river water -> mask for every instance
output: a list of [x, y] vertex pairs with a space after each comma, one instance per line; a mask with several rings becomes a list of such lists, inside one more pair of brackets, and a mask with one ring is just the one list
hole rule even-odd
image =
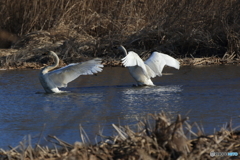
[[177, 70], [170, 68], [164, 68], [164, 76], [152, 79], [156, 86], [152, 87], [133, 87], [134, 81], [126, 68], [106, 68], [96, 76], [81, 76], [77, 79], [69, 84], [64, 90], [71, 92], [62, 94], [45, 94], [43, 89], [38, 80], [38, 70], [22, 70], [0, 71], [0, 148], [7, 149], [7, 146], [15, 146], [25, 139], [28, 134], [32, 136], [32, 145], [39, 142], [39, 137], [41, 137], [40, 142], [43, 146], [50, 144], [46, 140], [47, 135], [53, 135], [63, 140], [72, 144], [76, 141], [81, 141], [79, 134], [79, 126], [81, 125], [93, 143], [100, 130], [103, 135], [110, 136], [115, 133], [112, 124], [133, 125], [137, 123], [139, 118], [145, 117], [147, 113], [157, 113], [165, 111], [174, 115], [181, 114], [190, 118], [189, 123], [196, 122], [204, 128], [205, 133], [209, 134], [214, 132], [214, 128], [218, 130], [231, 119], [234, 127], [239, 126], [240, 104], [240, 71], [239, 66], [215, 66], [193, 67], [188, 66]]

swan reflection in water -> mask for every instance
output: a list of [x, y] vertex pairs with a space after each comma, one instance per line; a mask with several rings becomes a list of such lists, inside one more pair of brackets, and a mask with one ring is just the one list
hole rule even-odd
[[[181, 93], [182, 89], [180, 85], [169, 85], [165, 86], [156, 86], [134, 87], [129, 86], [93, 87], [82, 87], [79, 89], [79, 93], [70, 92], [63, 95], [45, 95], [46, 104], [44, 105], [44, 109], [50, 116], [51, 112], [55, 112], [55, 117], [55, 118], [60, 117], [64, 114], [65, 116], [70, 115], [78, 115], [80, 121], [84, 119], [87, 120], [88, 117], [92, 117], [92, 120], [101, 121], [105, 120], [108, 121], [112, 121], [107, 118], [113, 119], [112, 118], [116, 119], [117, 115], [121, 120], [123, 116], [124, 119], [129, 118], [134, 115], [140, 115], [148, 113], [157, 112], [165, 109], [170, 111], [174, 108], [179, 108], [181, 99], [179, 93]], [[68, 106], [67, 103], [76, 104], [74, 105]], [[67, 105], [59, 105], [55, 103], [63, 104]], [[61, 114], [57, 116], [56, 114]], [[58, 112], [55, 111], [58, 110]]]
[[180, 92], [181, 90], [181, 86], [179, 85], [169, 85], [167, 86], [152, 86], [136, 87], [132, 87], [135, 89], [128, 89], [124, 91], [124, 94], [132, 95], [133, 94], [155, 94], [159, 95], [157, 94], [162, 94], [166, 92]]
[[181, 97], [180, 93], [182, 92], [182, 89], [180, 85], [169, 85], [167, 86], [155, 86], [135, 87], [129, 88], [122, 90], [122, 94], [121, 98], [122, 102], [122, 110], [125, 114], [124, 119], [130, 119], [134, 118], [131, 116], [144, 116], [148, 113], [159, 112], [163, 110], [170, 112], [178, 111], [180, 109], [181, 103]]

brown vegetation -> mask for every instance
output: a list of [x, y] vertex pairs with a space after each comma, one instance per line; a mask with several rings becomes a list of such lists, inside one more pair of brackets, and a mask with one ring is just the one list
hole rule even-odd
[[15, 35], [3, 30], [0, 30], [0, 48], [10, 48], [12, 44], [14, 44], [17, 40], [19, 38]]
[[136, 126], [137, 130], [133, 130], [128, 126], [119, 126], [113, 125], [116, 132], [116, 135], [109, 137], [100, 135], [103, 140], [94, 145], [88, 143], [88, 139], [84, 130], [80, 127], [82, 142], [77, 142], [74, 144], [69, 144], [61, 140], [54, 136], [49, 136], [48, 139], [51, 143], [61, 147], [57, 149], [57, 147], [53, 148], [44, 147], [37, 144], [35, 147], [32, 147], [30, 138], [29, 136], [25, 142], [21, 142], [19, 146], [8, 151], [0, 150], [0, 156], [3, 159], [47, 159], [52, 160], [56, 159], [73, 160], [77, 159], [90, 160], [98, 160], [116, 159], [121, 160], [126, 159], [133, 160], [138, 159], [147, 160], [151, 160], [155, 159], [160, 160], [173, 159], [184, 160], [197, 159], [195, 160], [208, 159], [231, 159], [240, 158], [240, 156], [220, 156], [210, 157], [210, 152], [239, 152], [240, 148], [240, 134], [232, 129], [231, 123], [228, 124], [227, 128], [223, 128], [218, 132], [217, 132], [212, 135], [206, 135], [199, 129], [198, 134], [194, 133], [192, 129], [194, 127], [187, 123], [188, 118], [183, 119], [179, 114], [175, 120], [165, 113], [155, 114], [156, 115], [149, 114], [149, 116], [139, 122]]
[[[24, 0], [20, 1], [16, 0], [2, 0], [0, 3], [0, 28], [19, 36], [19, 40], [11, 48], [18, 49], [17, 56], [9, 57], [1, 57], [1, 61], [0, 67], [19, 67], [24, 64], [29, 64], [34, 63], [42, 65], [42, 60], [39, 58], [42, 51], [53, 50], [59, 53], [64, 62], [68, 63], [74, 60], [78, 61], [85, 57], [101, 57], [108, 61], [106, 64], [117, 65], [119, 61], [115, 63], [111, 60], [118, 60], [122, 57], [122, 53], [114, 50], [113, 47], [122, 43], [127, 48], [137, 52], [144, 58], [148, 57], [151, 51], [157, 50], [163, 52], [179, 59], [190, 58], [217, 57], [217, 63], [227, 63], [232, 60], [238, 63], [240, 44], [240, 20], [239, 16], [240, 2], [236, 0], [173, 0], [169, 1], [161, 0], [155, 0], [151, 1], [143, 0], [119, 1], [113, 0], [92, 1], [82, 0]], [[10, 64], [6, 63], [5, 59], [12, 60]], [[20, 57], [20, 59], [15, 59], [12, 57]], [[183, 62], [188, 63], [188, 60]]]

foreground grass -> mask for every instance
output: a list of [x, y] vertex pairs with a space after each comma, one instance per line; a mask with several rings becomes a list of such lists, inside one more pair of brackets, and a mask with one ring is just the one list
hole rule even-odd
[[88, 138], [82, 128], [80, 129], [82, 142], [77, 142], [74, 144], [69, 144], [61, 140], [54, 136], [50, 136], [48, 137], [53, 144], [61, 147], [59, 148], [51, 149], [47, 147], [44, 147], [37, 145], [33, 148], [30, 140], [23, 142], [17, 147], [7, 151], [0, 150], [0, 159], [52, 159], [63, 159], [70, 160], [81, 159], [85, 160], [124, 159], [134, 160], [137, 159], [150, 160], [156, 159], [160, 160], [173, 159], [183, 160], [194, 159], [231, 159], [240, 158], [240, 156], [229, 157], [231, 156], [218, 157], [220, 156], [210, 157], [210, 152], [239, 152], [240, 150], [240, 133], [231, 129], [231, 124], [230, 124], [212, 135], [206, 135], [199, 130], [197, 134], [192, 131], [192, 126], [187, 123], [188, 118], [182, 118], [179, 114], [174, 121], [171, 116], [164, 113], [154, 114], [156, 115], [151, 114], [147, 117], [139, 122], [136, 126], [137, 130], [133, 130], [128, 126], [120, 126], [112, 125], [116, 132], [116, 135], [109, 137], [101, 136], [103, 140], [94, 145], [89, 143], [88, 142]]
[[39, 56], [46, 50], [52, 50], [58, 52], [64, 63], [69, 63], [75, 61], [81, 61], [88, 57], [101, 57], [109, 61], [118, 60], [123, 56], [121, 52], [116, 51], [111, 48], [122, 43], [128, 49], [136, 51], [144, 59], [149, 56], [150, 52], [155, 50], [163, 52], [177, 58], [183, 58], [188, 57], [192, 58], [215, 57], [219, 58], [220, 63], [234, 59], [238, 59], [240, 46], [240, 21], [239, 16], [240, 2], [236, 0], [173, 0], [169, 1], [161, 0], [155, 0], [151, 1], [143, 0], [119, 1], [115, 0], [103, 0], [98, 2], [86, 0], [24, 0], [20, 1], [16, 0], [3, 0], [0, 4], [0, 28], [17, 36], [13, 37], [2, 31], [0, 37], [2, 44], [4, 40], [13, 42], [12, 48], [17, 50], [11, 50], [12, 55], [2, 54], [0, 62], [0, 67], [14, 67], [23, 66], [27, 64], [32, 68], [31, 63], [35, 63], [36, 68], [47, 62]]

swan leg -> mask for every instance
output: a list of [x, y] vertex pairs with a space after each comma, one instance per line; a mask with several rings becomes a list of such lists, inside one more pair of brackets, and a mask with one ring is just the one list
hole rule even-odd
[[152, 86], [156, 86], [153, 84], [144, 84], [140, 83], [142, 84], [134, 84], [131, 86], [135, 87], [139, 87]]
[[136, 84], [133, 84], [132, 87], [138, 87], [140, 85]]
[[52, 93], [63, 93], [67, 91], [62, 91], [60, 90], [56, 87], [57, 88], [53, 88], [51, 89]]

